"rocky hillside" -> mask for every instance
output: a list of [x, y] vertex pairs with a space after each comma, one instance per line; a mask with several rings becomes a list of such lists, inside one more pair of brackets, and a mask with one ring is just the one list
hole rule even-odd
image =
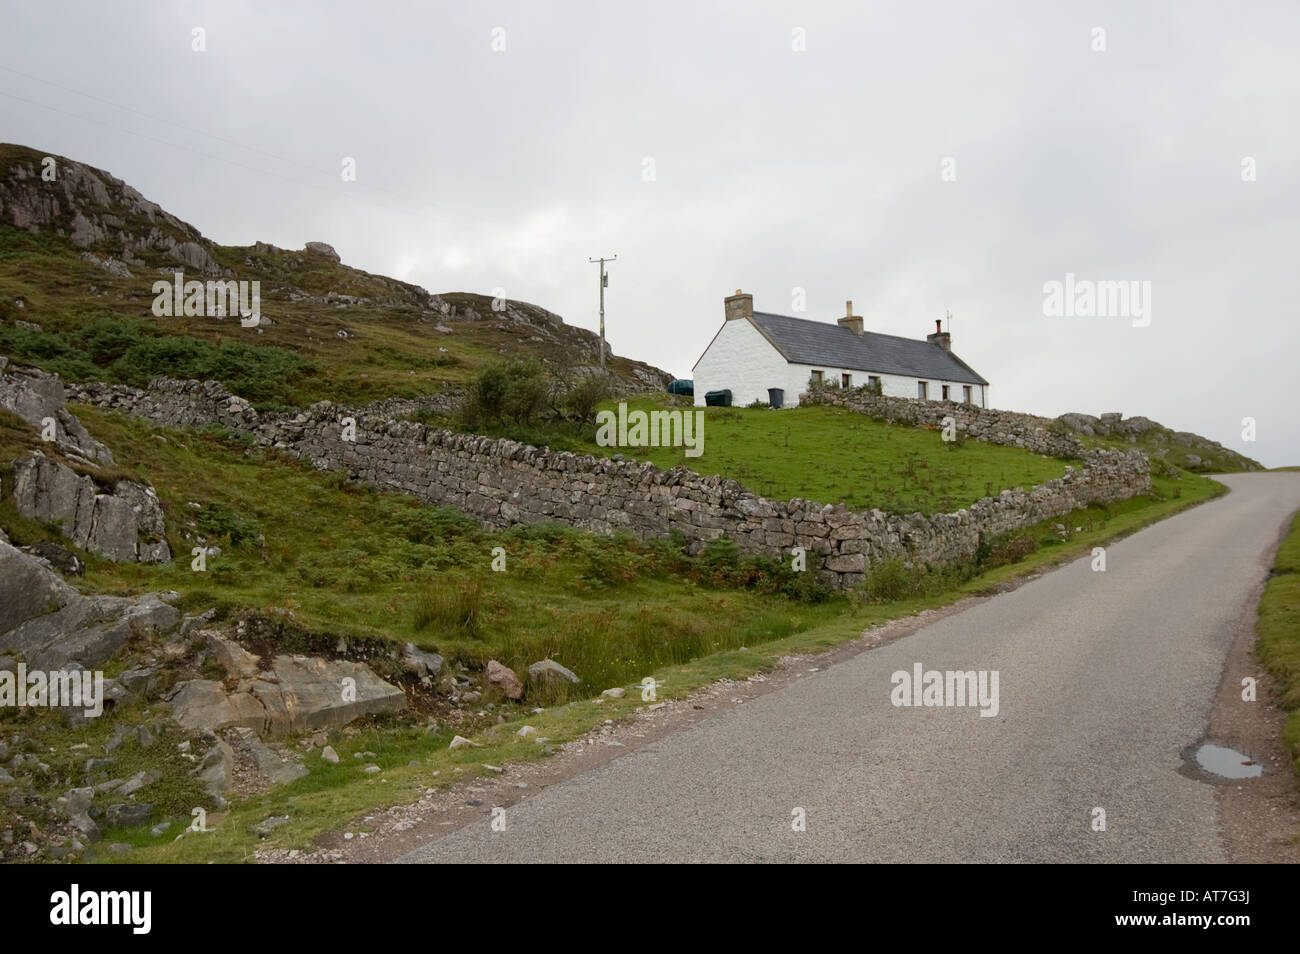
[[1263, 470], [1263, 465], [1214, 441], [1191, 432], [1174, 430], [1142, 416], [1124, 418], [1121, 413], [1111, 412], [1096, 416], [1079, 413], [1067, 413], [1056, 420], [1074, 432], [1097, 443], [1135, 447], [1146, 453], [1155, 472], [1174, 468], [1201, 473], [1221, 473]]
[[[65, 380], [98, 379], [140, 385], [153, 375], [215, 378], [246, 398], [264, 404], [299, 407], [322, 399], [359, 401], [455, 395], [487, 361], [537, 358], [563, 388], [599, 367], [599, 337], [536, 305], [461, 292], [434, 294], [424, 288], [343, 265], [328, 243], [310, 242], [301, 250], [285, 250], [260, 241], [249, 247], [220, 246], [107, 172], [67, 159], [21, 146], [0, 144], [0, 350], [17, 360], [60, 372]], [[183, 270], [187, 280], [260, 281], [262, 323], [256, 328], [242, 328], [232, 317], [155, 317], [153, 283]], [[643, 363], [611, 355], [609, 365], [618, 391], [660, 390], [672, 376]]]

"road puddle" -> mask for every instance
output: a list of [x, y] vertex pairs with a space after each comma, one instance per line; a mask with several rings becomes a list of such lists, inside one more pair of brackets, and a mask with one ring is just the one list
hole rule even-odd
[[1248, 755], [1229, 747], [1209, 741], [1205, 741], [1193, 747], [1191, 751], [1186, 757], [1188, 761], [1187, 767], [1195, 776], [1214, 781], [1227, 780], [1235, 780], [1258, 777], [1263, 773], [1263, 766]]

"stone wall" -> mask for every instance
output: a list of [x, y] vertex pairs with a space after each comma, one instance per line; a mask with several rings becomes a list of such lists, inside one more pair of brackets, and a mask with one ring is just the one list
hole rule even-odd
[[1083, 459], [1086, 449], [1082, 442], [1063, 425], [1050, 419], [1027, 414], [944, 401], [927, 401], [870, 394], [865, 388], [842, 389], [822, 388], [801, 396], [802, 403], [844, 407], [885, 421], [939, 429], [945, 416], [955, 418], [959, 435], [992, 443], [1023, 448], [1036, 453], [1067, 459]]
[[[1030, 490], [1012, 489], [950, 514], [895, 516], [874, 510], [860, 512], [798, 499], [778, 501], [756, 496], [734, 481], [679, 468], [663, 471], [650, 464], [577, 455], [372, 416], [329, 403], [316, 404], [302, 413], [263, 416], [215, 383], [159, 379], [147, 391], [98, 385], [69, 386], [69, 399], [123, 409], [167, 427], [220, 424], [330, 470], [337, 470], [386, 490], [410, 494], [426, 501], [458, 507], [494, 527], [554, 521], [605, 534], [624, 529], [644, 539], [680, 531], [696, 553], [709, 541], [728, 535], [743, 551], [782, 558], [796, 545], [808, 551], [808, 564], [826, 584], [842, 589], [860, 582], [870, 563], [897, 555], [935, 564], [969, 559], [983, 540], [1092, 503], [1126, 498], [1150, 488], [1148, 463], [1139, 451], [1082, 451], [1084, 469], [1066, 468], [1066, 474]], [[1015, 415], [995, 411], [998, 417], [975, 421], [980, 433], [1001, 433]], [[341, 419], [357, 416], [356, 441], [343, 441]], [[1050, 446], [1036, 431], [1019, 439], [1032, 450]], [[945, 413], [962, 410], [939, 404]]]

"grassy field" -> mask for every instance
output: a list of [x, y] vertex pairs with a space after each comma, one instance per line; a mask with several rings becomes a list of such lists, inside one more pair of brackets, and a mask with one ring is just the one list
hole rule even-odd
[[[683, 447], [610, 448], [597, 445], [594, 426], [579, 429], [567, 426], [527, 431], [498, 427], [496, 433], [579, 453], [606, 456], [616, 452], [666, 468], [683, 465], [704, 475], [721, 475], [735, 480], [756, 493], [779, 500], [800, 497], [821, 503], [843, 503], [851, 509], [876, 508], [898, 514], [951, 512], [1007, 488], [1029, 488], [1062, 475], [1067, 462], [1012, 448], [976, 441], [944, 442], [938, 431], [885, 423], [845, 409], [811, 406], [780, 410], [704, 407], [703, 454], [688, 458]], [[678, 407], [667, 400], [645, 398], [626, 401], [629, 411]], [[600, 408], [616, 411], [616, 402], [605, 401]]]
[[1300, 778], [1300, 513], [1293, 520], [1288, 535], [1279, 548], [1269, 580], [1259, 606], [1256, 628], [1258, 636], [1257, 653], [1261, 661], [1277, 680], [1282, 697], [1282, 703], [1288, 714], [1283, 737], [1290, 750], [1297, 774]]

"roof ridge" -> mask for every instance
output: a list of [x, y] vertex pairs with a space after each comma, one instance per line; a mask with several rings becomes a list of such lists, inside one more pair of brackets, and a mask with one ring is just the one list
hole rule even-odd
[[[838, 323], [827, 322], [809, 318], [803, 318], [776, 313], [754, 311], [754, 316], [764, 316], [782, 318], [787, 320], [803, 322], [827, 328], [843, 328]], [[922, 344], [930, 344], [935, 347], [940, 347], [922, 339], [884, 332], [876, 331], [864, 328], [863, 334], [869, 334]]]

